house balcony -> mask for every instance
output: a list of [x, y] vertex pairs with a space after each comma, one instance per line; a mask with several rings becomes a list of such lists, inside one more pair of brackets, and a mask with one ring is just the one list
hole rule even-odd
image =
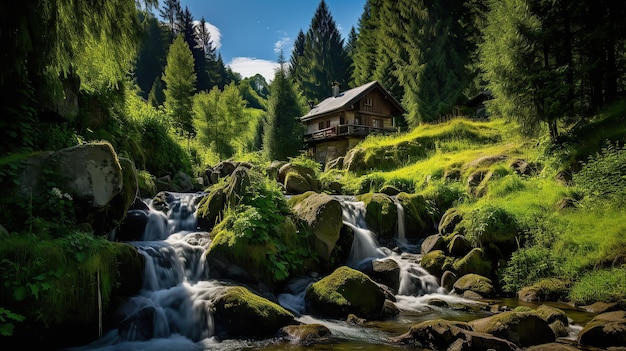
[[370, 134], [387, 135], [396, 132], [396, 128], [382, 128], [363, 125], [343, 124], [319, 130], [309, 134], [304, 134], [304, 141], [308, 143], [314, 143], [346, 137], [355, 137], [364, 138]]

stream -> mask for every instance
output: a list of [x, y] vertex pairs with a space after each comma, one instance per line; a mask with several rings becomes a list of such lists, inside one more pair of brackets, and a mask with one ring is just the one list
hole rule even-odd
[[[364, 218], [364, 204], [349, 197], [337, 197], [343, 206], [343, 223], [353, 229], [355, 239], [346, 265], [358, 269], [372, 259], [394, 259], [401, 269], [399, 286], [395, 304], [401, 311], [397, 316], [383, 321], [367, 321], [363, 326], [339, 320], [318, 319], [306, 313], [304, 298], [306, 288], [320, 277], [298, 277], [288, 282], [286, 290], [276, 295], [280, 305], [292, 312], [299, 322], [323, 324], [332, 331], [331, 342], [308, 345], [298, 345], [282, 339], [250, 340], [218, 340], [215, 336], [215, 324], [209, 310], [211, 293], [226, 283], [208, 278], [210, 268], [204, 260], [204, 253], [210, 242], [208, 232], [198, 232], [195, 217], [195, 200], [201, 193], [170, 193], [175, 199], [169, 203], [168, 215], [154, 209], [150, 200], [145, 203], [152, 209], [141, 240], [131, 242], [146, 259], [145, 276], [140, 294], [130, 299], [123, 307], [127, 315], [146, 317], [122, 321], [117, 328], [105, 332], [100, 339], [90, 344], [68, 349], [72, 351], [155, 350], [329, 350], [399, 350], [407, 348], [387, 342], [388, 338], [405, 333], [412, 324], [427, 320], [442, 318], [450, 320], [468, 321], [490, 315], [489, 305], [514, 306], [523, 305], [535, 308], [541, 305], [510, 299], [483, 301], [469, 300], [448, 292], [439, 286], [437, 278], [429, 274], [418, 263], [419, 245], [412, 245], [405, 240], [403, 209], [398, 207], [397, 250], [391, 250], [378, 244], [375, 233], [367, 229]], [[568, 313], [570, 320], [570, 336], [566, 338], [574, 340], [577, 333], [592, 315], [562, 305], [552, 304]]]

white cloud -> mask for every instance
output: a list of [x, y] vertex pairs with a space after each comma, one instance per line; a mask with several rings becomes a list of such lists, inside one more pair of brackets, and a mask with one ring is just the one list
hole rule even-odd
[[235, 72], [241, 74], [242, 78], [252, 77], [258, 73], [262, 75], [268, 83], [274, 78], [275, 70], [279, 68], [279, 64], [277, 62], [251, 57], [235, 57], [227, 65]]
[[285, 52], [289, 45], [291, 45], [291, 37], [287, 36], [285, 32], [281, 33], [283, 34], [281, 38], [274, 44], [274, 52], [278, 54], [282, 51], [286, 56]]

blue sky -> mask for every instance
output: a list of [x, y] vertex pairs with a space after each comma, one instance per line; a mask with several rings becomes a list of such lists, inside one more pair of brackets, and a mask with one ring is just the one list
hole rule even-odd
[[[294, 41], [301, 29], [305, 34], [309, 27], [320, 0], [180, 0], [183, 11], [187, 6], [194, 18], [199, 21], [203, 16], [205, 21], [211, 24], [210, 28], [216, 49], [221, 54], [225, 64], [245, 78], [260, 72], [269, 82], [273, 77], [279, 52], [281, 48], [287, 61], [290, 57]], [[351, 27], [358, 29], [358, 20], [363, 11], [365, 0], [324, 0], [344, 40], [347, 41]]]

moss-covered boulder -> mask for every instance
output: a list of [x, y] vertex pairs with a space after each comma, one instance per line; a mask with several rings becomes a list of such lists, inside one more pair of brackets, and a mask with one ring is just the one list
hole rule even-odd
[[134, 162], [128, 158], [124, 158], [120, 157], [119, 162], [122, 169], [122, 190], [120, 194], [123, 200], [123, 206], [122, 210], [127, 211], [139, 195], [138, 177]]
[[435, 212], [434, 205], [421, 194], [410, 194], [402, 192], [397, 195], [396, 199], [402, 206], [405, 212], [406, 234], [406, 238], [422, 238], [434, 232], [435, 230], [435, 220], [433, 217], [433, 213]]
[[223, 186], [212, 186], [206, 195], [202, 196], [197, 206], [196, 215], [197, 224], [202, 229], [208, 231], [212, 230], [215, 225], [217, 224], [218, 220], [223, 214], [225, 203], [225, 196]]
[[622, 346], [626, 345], [626, 311], [614, 311], [600, 314], [596, 316], [590, 321], [585, 326], [579, 333], [577, 338], [578, 342], [582, 345], [598, 347], [603, 347]]
[[295, 324], [294, 315], [283, 307], [273, 302], [253, 293], [249, 290], [241, 286], [225, 287], [216, 297], [214, 301], [214, 308], [215, 332], [217, 336], [223, 339], [230, 339], [234, 338], [247, 339], [251, 338], [256, 339], [271, 337], [276, 335], [281, 328], [291, 324]]
[[490, 261], [486, 258], [484, 253], [481, 248], [474, 248], [468, 253], [463, 257], [455, 260], [452, 266], [459, 276], [463, 276], [472, 273], [477, 274], [483, 276], [489, 277], [491, 273], [492, 265]]
[[447, 250], [452, 256], [459, 257], [463, 257], [469, 253], [473, 248], [470, 241], [468, 240], [462, 235], [457, 234], [452, 237], [449, 241], [447, 246]]
[[495, 292], [492, 281], [488, 278], [477, 274], [467, 274], [462, 276], [454, 283], [453, 287], [455, 292], [461, 294], [467, 291], [471, 291], [478, 294], [483, 297], [493, 297]]
[[514, 343], [503, 339], [495, 337], [489, 334], [473, 331], [469, 324], [465, 322], [436, 319], [419, 323], [411, 326], [409, 330], [405, 333], [396, 337], [391, 338], [392, 343], [433, 350], [473, 350], [477, 351], [492, 350], [511, 351], [519, 349]]
[[460, 210], [456, 208], [451, 208], [446, 210], [442, 216], [438, 225], [439, 234], [444, 235], [450, 234], [455, 232], [456, 226], [463, 220], [463, 216]]
[[423, 268], [430, 274], [435, 276], [440, 277], [444, 271], [451, 269], [453, 258], [446, 255], [446, 253], [442, 250], [434, 250], [429, 252], [423, 256], [420, 263]]
[[300, 164], [287, 163], [280, 167], [278, 175], [279, 182], [284, 185], [286, 191], [290, 194], [302, 194], [308, 191], [317, 191], [319, 188], [319, 182], [315, 170]]
[[438, 234], [434, 234], [425, 238], [421, 245], [421, 254], [426, 255], [432, 251], [439, 250], [443, 251], [446, 247], [446, 244], [442, 236]]
[[475, 331], [491, 334], [497, 337], [505, 339], [510, 341], [521, 347], [526, 347], [541, 344], [553, 342], [556, 338], [552, 330], [547, 322], [532, 311], [526, 312], [507, 311], [488, 317], [474, 320], [468, 323]]
[[310, 305], [313, 314], [325, 317], [341, 319], [345, 319], [351, 314], [368, 319], [373, 319], [380, 318], [383, 311], [385, 300], [385, 295], [383, 290], [371, 279], [366, 275], [359, 271], [345, 266], [336, 269], [333, 273], [314, 283], [307, 288], [305, 298]]
[[341, 203], [328, 194], [320, 194], [313, 192], [308, 192], [298, 196], [294, 196], [289, 199], [288, 203], [294, 212], [295, 216], [303, 220], [313, 233], [312, 241], [312, 245], [316, 253], [325, 261], [329, 261], [335, 245], [339, 239], [343, 224], [342, 209]]
[[396, 204], [392, 198], [388, 195], [380, 193], [366, 193], [368, 194], [357, 195], [356, 199], [363, 202], [366, 210], [365, 220], [369, 230], [377, 234], [378, 238], [385, 239], [393, 239], [396, 230], [398, 215], [398, 210]]

